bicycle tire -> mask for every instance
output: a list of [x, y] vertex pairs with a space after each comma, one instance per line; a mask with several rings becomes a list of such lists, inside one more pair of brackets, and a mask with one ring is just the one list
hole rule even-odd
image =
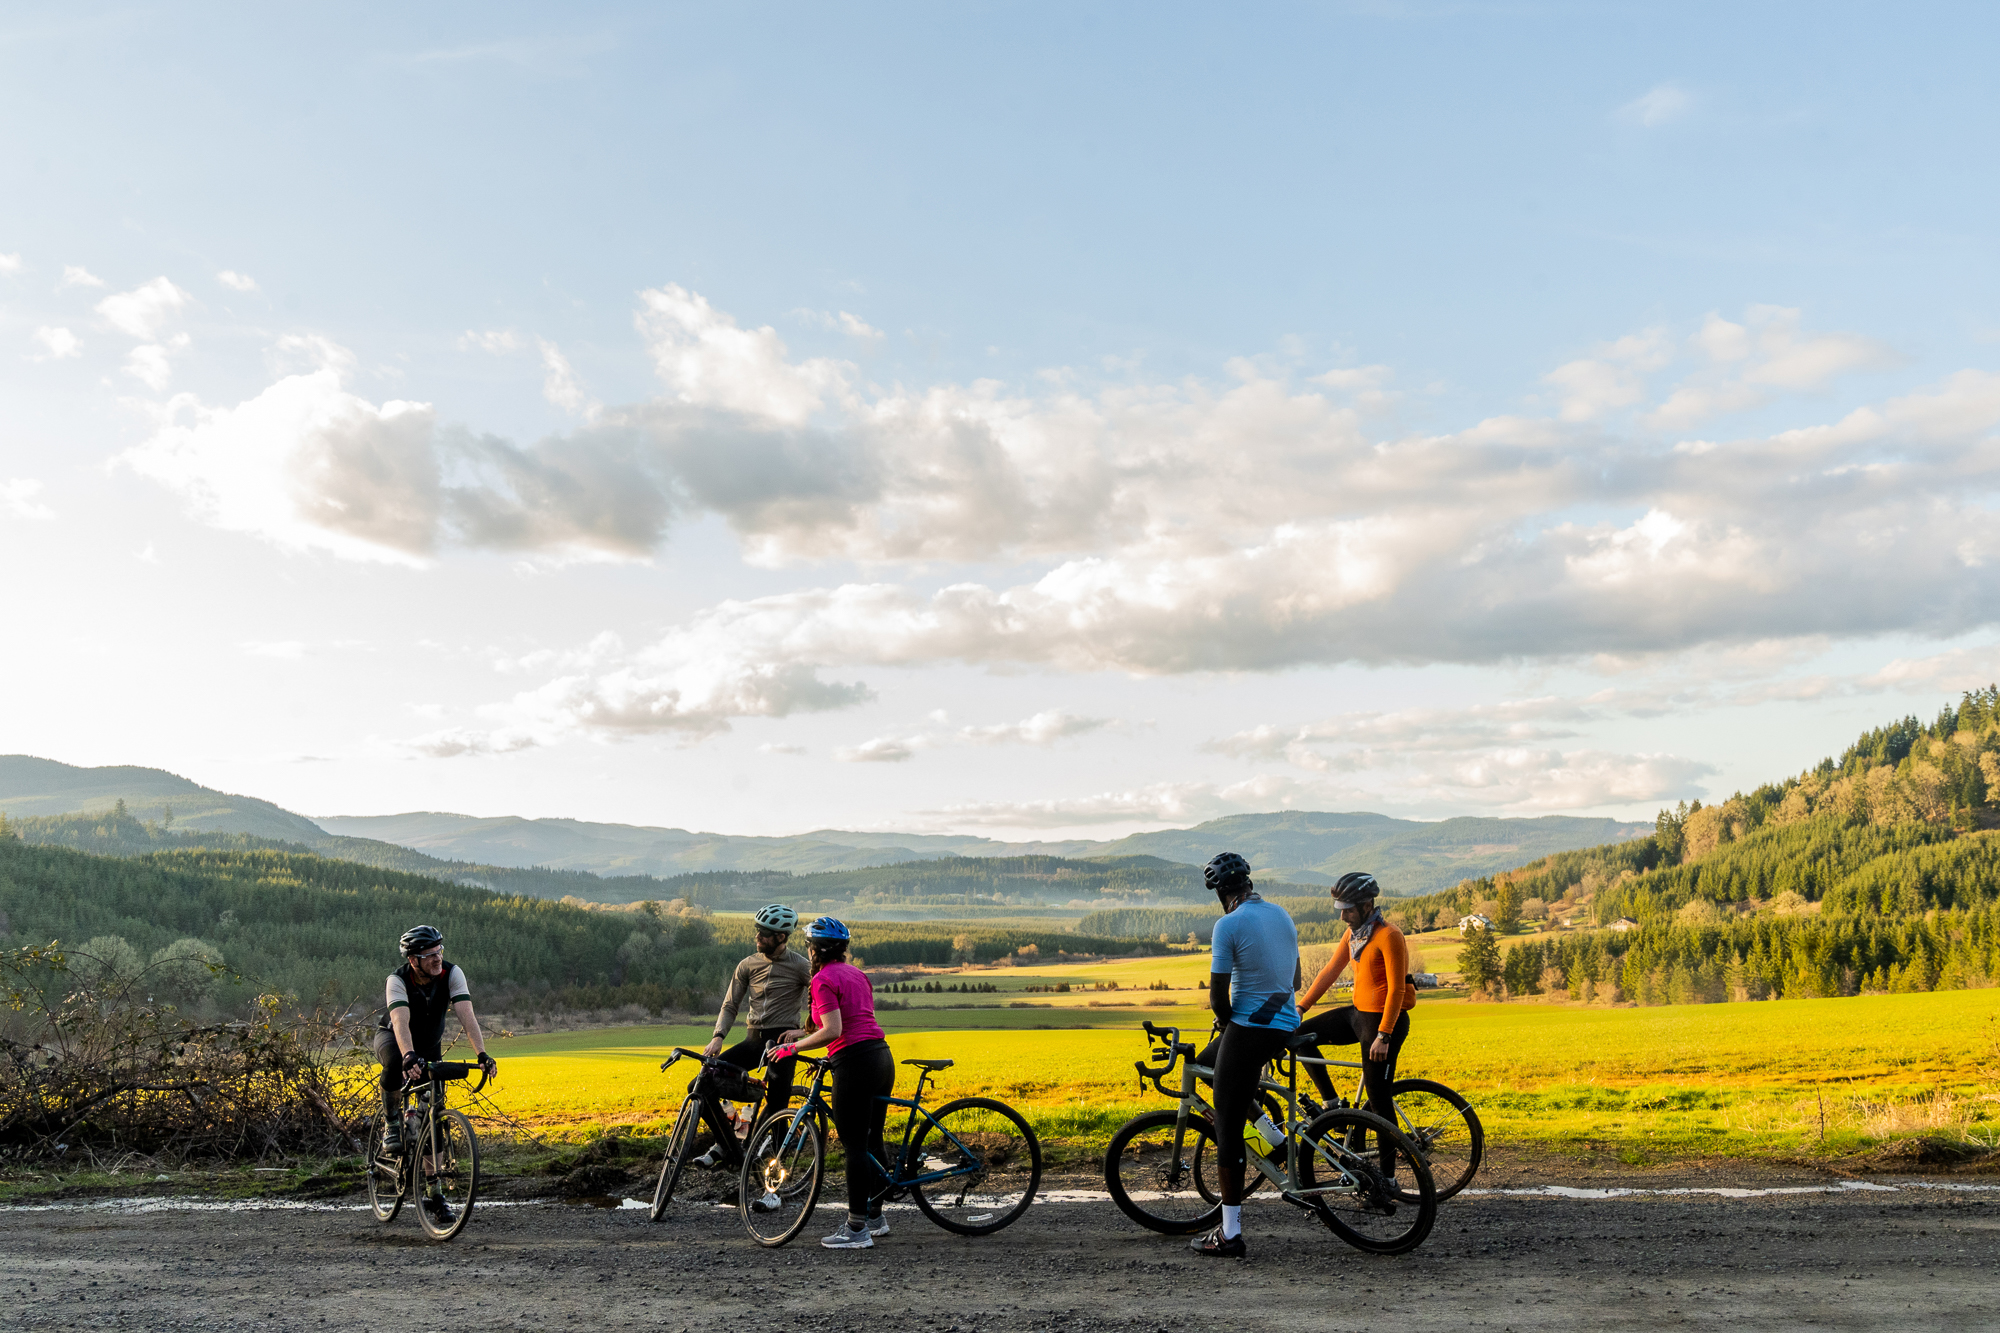
[[700, 1117], [700, 1104], [697, 1096], [690, 1095], [684, 1102], [671, 1135], [658, 1179], [649, 1214], [651, 1222], [660, 1222], [670, 1203], [679, 1178], [698, 1136]]
[[1438, 1203], [1452, 1198], [1472, 1182], [1483, 1160], [1483, 1127], [1475, 1111], [1461, 1094], [1433, 1080], [1406, 1079], [1393, 1082], [1387, 1090], [1395, 1107], [1397, 1126], [1424, 1156], [1435, 1182]]
[[[1315, 1214], [1343, 1241], [1367, 1253], [1404, 1254], [1422, 1243], [1434, 1226], [1437, 1208], [1435, 1184], [1425, 1161], [1401, 1131], [1370, 1112], [1346, 1108], [1326, 1111], [1306, 1126], [1299, 1156], [1299, 1185], [1302, 1190], [1315, 1190], [1322, 1173], [1338, 1173], [1352, 1183], [1353, 1189], [1305, 1196]], [[1386, 1143], [1397, 1178], [1386, 1181], [1381, 1173], [1379, 1155]], [[1399, 1179], [1407, 1174], [1414, 1188], [1403, 1188]]]
[[417, 1213], [426, 1233], [435, 1241], [449, 1241], [461, 1232], [468, 1222], [477, 1196], [479, 1167], [478, 1139], [468, 1118], [458, 1111], [447, 1111], [434, 1117], [425, 1132], [425, 1153], [416, 1158], [419, 1168], [427, 1157], [436, 1166], [435, 1177], [451, 1216], [448, 1222], [439, 1222], [427, 1205], [433, 1196], [427, 1194], [418, 1202]]
[[371, 1212], [377, 1221], [384, 1224], [392, 1222], [399, 1213], [405, 1198], [404, 1180], [405, 1162], [401, 1156], [389, 1153], [386, 1146], [386, 1126], [378, 1121], [370, 1131], [367, 1162], [368, 1189]]
[[1113, 1201], [1128, 1218], [1147, 1229], [1164, 1234], [1183, 1235], [1203, 1231], [1220, 1221], [1220, 1206], [1205, 1199], [1196, 1185], [1194, 1162], [1203, 1145], [1214, 1142], [1212, 1128], [1204, 1117], [1189, 1115], [1177, 1158], [1173, 1152], [1173, 1137], [1180, 1112], [1171, 1108], [1144, 1113], [1123, 1125], [1110, 1140], [1105, 1157], [1105, 1180]]
[[[995, 1099], [974, 1097], [954, 1100], [926, 1115], [913, 1137], [902, 1174], [905, 1178], [952, 1170], [947, 1178], [907, 1186], [918, 1209], [939, 1226], [958, 1235], [981, 1236], [996, 1233], [1018, 1219], [1034, 1201], [1043, 1171], [1039, 1140], [1025, 1118], [1012, 1107]], [[998, 1189], [998, 1196], [974, 1191]]]
[[[789, 1242], [810, 1222], [823, 1184], [825, 1157], [825, 1133], [819, 1119], [804, 1110], [772, 1112], [753, 1128], [746, 1145], [739, 1180], [739, 1213], [749, 1236], [762, 1247], [773, 1248]], [[783, 1146], [797, 1122], [801, 1132], [788, 1153]], [[766, 1212], [760, 1204], [774, 1197], [779, 1201], [777, 1207]]]

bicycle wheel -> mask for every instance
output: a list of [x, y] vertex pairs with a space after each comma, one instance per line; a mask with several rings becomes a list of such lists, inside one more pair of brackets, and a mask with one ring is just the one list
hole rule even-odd
[[[1042, 1162], [1039, 1141], [1026, 1120], [1007, 1104], [988, 1098], [964, 1098], [947, 1103], [920, 1122], [901, 1173], [917, 1206], [931, 1221], [956, 1234], [972, 1236], [995, 1233], [1019, 1218], [1033, 1202], [1041, 1178]], [[941, 1178], [925, 1179], [946, 1172]]]
[[[1435, 1186], [1427, 1164], [1402, 1133], [1374, 1114], [1350, 1108], [1327, 1111], [1307, 1125], [1299, 1157], [1300, 1189], [1311, 1192], [1325, 1186], [1326, 1192], [1305, 1194], [1317, 1215], [1337, 1235], [1352, 1246], [1371, 1253], [1401, 1254], [1417, 1247], [1433, 1229], [1437, 1207]], [[1386, 1150], [1393, 1171], [1384, 1172], [1381, 1157]]]
[[649, 1215], [652, 1221], [659, 1222], [666, 1211], [682, 1170], [690, 1156], [699, 1131], [700, 1111], [699, 1099], [691, 1095], [684, 1103], [671, 1135], [654, 1194]]
[[1477, 1115], [1463, 1096], [1442, 1084], [1422, 1079], [1404, 1079], [1391, 1084], [1388, 1090], [1395, 1107], [1397, 1127], [1408, 1137], [1428, 1163], [1436, 1186], [1437, 1201], [1444, 1202], [1466, 1187], [1474, 1178], [1483, 1158], [1483, 1128]]
[[378, 1222], [389, 1223], [398, 1215], [405, 1196], [403, 1185], [404, 1161], [399, 1155], [389, 1153], [386, 1146], [386, 1128], [379, 1120], [371, 1130], [368, 1143], [367, 1182], [371, 1211]]
[[1166, 1234], [1193, 1234], [1216, 1224], [1220, 1217], [1220, 1206], [1206, 1198], [1197, 1186], [1193, 1163], [1205, 1145], [1212, 1144], [1212, 1129], [1205, 1119], [1190, 1114], [1181, 1136], [1179, 1153], [1174, 1148], [1178, 1110], [1164, 1109], [1143, 1114], [1126, 1123], [1112, 1138], [1105, 1155], [1105, 1178], [1112, 1199], [1126, 1216], [1143, 1227]]
[[448, 1111], [437, 1117], [427, 1135], [426, 1153], [417, 1160], [426, 1173], [423, 1196], [417, 1210], [426, 1232], [435, 1240], [443, 1241], [453, 1239], [465, 1227], [477, 1197], [479, 1158], [478, 1140], [468, 1119], [460, 1112]]
[[810, 1221], [823, 1181], [825, 1138], [817, 1119], [802, 1109], [771, 1114], [754, 1127], [746, 1147], [739, 1185], [739, 1211], [749, 1236], [761, 1245], [774, 1248], [794, 1238]]

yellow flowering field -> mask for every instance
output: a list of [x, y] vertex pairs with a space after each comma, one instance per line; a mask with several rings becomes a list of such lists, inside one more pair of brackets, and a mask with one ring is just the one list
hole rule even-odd
[[[1612, 1010], [1540, 1003], [1420, 1002], [1401, 1071], [1456, 1086], [1476, 1104], [1494, 1142], [1615, 1151], [1631, 1160], [1694, 1153], [1759, 1155], [1853, 1151], [1873, 1142], [1922, 1134], [1991, 1139], [2000, 1127], [2000, 989], [1943, 993]], [[1176, 993], [1120, 992], [1120, 998], [1172, 1000], [1167, 1006], [1091, 1010], [1085, 995], [1049, 996], [1051, 1009], [921, 1008], [883, 1013], [897, 1057], [950, 1057], [958, 1063], [934, 1083], [939, 1101], [973, 1093], [999, 1096], [1028, 1112], [1044, 1137], [1073, 1155], [1098, 1147], [1120, 1122], [1158, 1097], [1139, 1091], [1131, 1063], [1147, 1053], [1139, 1022], [1180, 1023], [1197, 1042], [1207, 1036], [1207, 1013], [1186, 990]], [[674, 1042], [698, 1045], [708, 1028], [631, 1027], [496, 1041], [505, 1075], [493, 1094], [496, 1105], [554, 1138], [581, 1136], [613, 1124], [656, 1133], [679, 1107], [688, 1074], [662, 1075], [657, 1066]], [[913, 1085], [915, 1072], [904, 1070], [899, 1089]]]

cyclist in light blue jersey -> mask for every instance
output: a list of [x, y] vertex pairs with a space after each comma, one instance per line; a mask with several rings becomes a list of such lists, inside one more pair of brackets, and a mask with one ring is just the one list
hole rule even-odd
[[1300, 1020], [1293, 998], [1300, 978], [1296, 927], [1285, 910], [1256, 895], [1248, 863], [1239, 855], [1225, 851], [1204, 867], [1204, 881], [1218, 896], [1224, 914], [1213, 930], [1210, 1002], [1222, 1033], [1195, 1058], [1211, 1068], [1222, 1205], [1222, 1223], [1190, 1244], [1197, 1253], [1215, 1257], [1242, 1257], [1246, 1251], [1240, 1216], [1246, 1165], [1244, 1131], [1264, 1067], [1281, 1052]]

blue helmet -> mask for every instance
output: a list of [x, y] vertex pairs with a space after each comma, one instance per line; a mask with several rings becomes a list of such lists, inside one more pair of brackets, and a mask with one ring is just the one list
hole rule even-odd
[[806, 931], [808, 938], [846, 941], [851, 938], [849, 930], [841, 921], [829, 916], [823, 916], [812, 921]]

